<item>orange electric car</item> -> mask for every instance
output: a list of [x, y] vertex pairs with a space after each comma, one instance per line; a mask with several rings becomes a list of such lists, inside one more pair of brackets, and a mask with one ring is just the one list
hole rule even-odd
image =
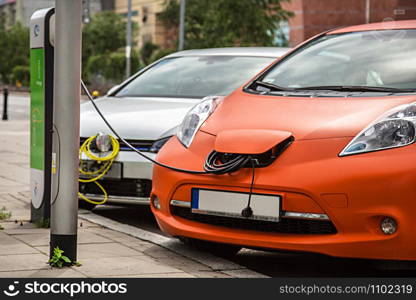
[[178, 129], [177, 135], [168, 141], [157, 157], [158, 162], [177, 169], [155, 166], [153, 175], [152, 210], [162, 231], [188, 242], [199, 242], [235, 251], [242, 247], [314, 252], [341, 257], [367, 258], [395, 260], [416, 260], [416, 20], [354, 26], [325, 32], [305, 42], [264, 70], [252, 80], [225, 98], [210, 96], [190, 110]]

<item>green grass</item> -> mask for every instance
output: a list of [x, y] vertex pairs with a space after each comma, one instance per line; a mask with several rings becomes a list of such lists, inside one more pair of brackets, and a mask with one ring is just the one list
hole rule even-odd
[[4, 207], [0, 208], [0, 220], [5, 220], [9, 219], [12, 215], [11, 212], [7, 211], [6, 208], [7, 207], [2, 206]]
[[48, 218], [42, 218], [40, 219], [35, 222], [35, 226], [38, 228], [49, 228], [50, 226], [50, 219]]

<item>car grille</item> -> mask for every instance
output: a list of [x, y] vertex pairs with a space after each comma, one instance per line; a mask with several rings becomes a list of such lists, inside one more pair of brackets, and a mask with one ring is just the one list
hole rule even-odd
[[[151, 147], [154, 142], [155, 141], [149, 140], [137, 140], [127, 139], [126, 141], [132, 145], [137, 150], [146, 152], [150, 151]], [[120, 143], [120, 150], [127, 151], [132, 151], [126, 144], [121, 141], [119, 141]], [[80, 140], [80, 145], [84, 144], [82, 143], [88, 138], [81, 137]], [[90, 145], [92, 146], [92, 150], [94, 150], [94, 145]]]
[[[137, 197], [149, 197], [151, 190], [151, 180], [143, 179], [125, 179], [121, 180], [109, 179], [105, 179], [97, 181], [102, 185], [109, 195], [114, 196]], [[86, 194], [91, 194], [102, 195], [103, 193], [96, 184], [92, 183], [80, 183], [79, 189], [81, 193]]]
[[281, 218], [279, 222], [275, 222], [256, 220], [251, 220], [218, 216], [192, 213], [190, 208], [171, 206], [171, 212], [172, 214], [185, 219], [201, 223], [230, 228], [250, 230], [266, 232], [286, 233], [291, 234], [335, 234], [337, 231], [335, 227], [331, 221], [312, 220], [285, 218]]

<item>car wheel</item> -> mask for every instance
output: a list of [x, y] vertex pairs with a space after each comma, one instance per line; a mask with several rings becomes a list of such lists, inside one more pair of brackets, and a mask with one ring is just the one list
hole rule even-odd
[[93, 204], [81, 199], [79, 199], [79, 208], [85, 209], [88, 210], [93, 210], [96, 206], [97, 205]]
[[179, 240], [186, 245], [190, 247], [195, 249], [212, 253], [212, 254], [224, 257], [231, 257], [235, 255], [240, 251], [242, 247], [240, 246], [228, 244], [218, 243], [205, 241], [191, 238], [183, 237], [179, 237]]

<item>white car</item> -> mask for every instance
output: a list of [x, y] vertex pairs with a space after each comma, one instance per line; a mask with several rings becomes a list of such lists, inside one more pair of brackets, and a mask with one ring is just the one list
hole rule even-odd
[[[175, 132], [176, 128], [181, 122], [188, 110], [206, 96], [213, 95], [227, 95], [247, 81], [257, 73], [288, 51], [289, 48], [263, 47], [223, 48], [181, 51], [167, 56], [143, 69], [120, 85], [112, 88], [106, 96], [95, 101], [109, 122], [119, 134], [135, 147], [153, 158], [164, 144]], [[143, 158], [121, 143], [120, 151], [109, 172], [98, 182], [104, 187], [108, 194], [108, 202], [125, 203], [148, 204], [152, 183], [152, 163]], [[86, 139], [99, 133], [112, 134], [90, 103], [81, 104], [81, 143]], [[80, 192], [93, 201], [100, 201], [104, 198], [102, 191], [94, 183], [80, 183]], [[89, 208], [94, 207], [81, 199], [80, 205]], [[87, 160], [87, 156], [82, 159]]]

